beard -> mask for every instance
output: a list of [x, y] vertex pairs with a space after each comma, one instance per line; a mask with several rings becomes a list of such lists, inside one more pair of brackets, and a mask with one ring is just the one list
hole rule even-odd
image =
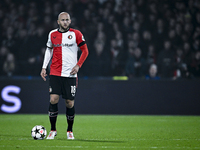
[[65, 27], [61, 25], [60, 24], [60, 28], [65, 31], [67, 31], [69, 28], [69, 26]]

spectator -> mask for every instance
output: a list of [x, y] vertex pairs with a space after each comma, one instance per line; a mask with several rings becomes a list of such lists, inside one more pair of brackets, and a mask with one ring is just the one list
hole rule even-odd
[[111, 69], [111, 74], [109, 75], [113, 76], [117, 75], [119, 76], [123, 74], [124, 63], [123, 65], [124, 56], [125, 56], [122, 50], [118, 45], [116, 40], [114, 39], [112, 40], [111, 41], [111, 45], [110, 49], [111, 57], [110, 59], [111, 63], [110, 65]]
[[195, 31], [194, 29], [193, 39], [196, 39], [194, 40], [198, 39], [199, 41], [200, 37], [200, 27], [196, 27]]
[[3, 38], [2, 45], [5, 45], [9, 50], [15, 54], [16, 54], [16, 48], [15, 50], [14, 46], [16, 42], [15, 38], [14, 37], [14, 29], [10, 26], [9, 25], [6, 29], [5, 37]]
[[157, 76], [157, 65], [155, 64], [151, 64], [149, 68], [148, 76], [147, 74], [145, 77], [145, 79], [148, 80], [159, 80], [160, 78], [161, 77]]
[[[1, 64], [0, 69], [3, 70], [4, 66], [3, 68], [4, 65], [5, 60], [6, 62], [7, 56], [9, 52], [8, 48], [4, 46], [3, 45], [0, 49], [0, 66]], [[2, 70], [0, 73], [2, 73], [0, 75], [5, 75], [5, 72], [4, 74]]]
[[196, 51], [198, 52], [195, 52], [192, 60], [190, 64], [188, 70], [189, 68], [189, 71], [193, 77], [198, 78], [200, 77], [200, 51]]
[[132, 31], [132, 29], [130, 25], [130, 17], [126, 16], [125, 18], [124, 16], [123, 23], [123, 33], [126, 34]]
[[90, 53], [90, 54], [89, 58], [88, 56], [89, 66], [91, 66], [86, 68], [90, 68], [90, 73], [87, 75], [92, 76], [108, 76], [110, 68], [109, 67], [110, 62], [109, 61], [109, 53], [106, 49], [105, 46], [106, 38], [105, 34], [101, 31], [99, 31], [98, 35], [94, 43], [94, 51]]
[[178, 48], [177, 47], [176, 52], [175, 56], [176, 54], [175, 60], [176, 66], [176, 70], [174, 71], [174, 75], [173, 79], [182, 78], [187, 78], [189, 77], [189, 73], [188, 71], [187, 64], [183, 61], [185, 61], [184, 58], [184, 54], [182, 49]]
[[190, 44], [187, 42], [186, 41], [183, 45], [183, 51], [184, 57], [183, 56], [184, 59], [184, 63], [185, 61], [187, 65], [188, 64], [190, 63], [192, 56], [192, 52], [193, 54]]
[[164, 43], [164, 49], [159, 53], [158, 58], [157, 65], [158, 63], [159, 76], [162, 78], [171, 78], [173, 77], [174, 69], [174, 62], [175, 64], [174, 57], [173, 50], [172, 50], [170, 41], [166, 40]]
[[182, 32], [182, 27], [180, 23], [178, 23], [175, 25], [176, 39], [176, 44], [177, 46], [181, 46], [182, 42], [180, 41], [182, 41], [181, 38], [182, 34], [183, 30]]
[[119, 49], [124, 49], [124, 41], [122, 35], [123, 34], [119, 31], [117, 31], [116, 34], [116, 39], [115, 37], [117, 44], [117, 46], [121, 48]]
[[15, 71], [16, 68], [15, 63], [15, 59], [13, 54], [12, 53], [8, 53], [5, 61], [3, 65], [3, 71], [5, 75], [6, 73], [6, 76], [11, 77]]
[[170, 41], [172, 45], [177, 46], [178, 44], [176, 37], [176, 33], [175, 30], [171, 29], [170, 31], [169, 29], [168, 36]]
[[141, 34], [140, 27], [140, 26], [139, 22], [135, 21], [134, 21], [132, 26], [133, 30], [132, 32], [138, 32], [136, 33]]
[[156, 41], [156, 50], [157, 48], [159, 52], [163, 47], [164, 38], [166, 35], [166, 31], [167, 31], [164, 26], [164, 21], [162, 19], [158, 19], [157, 22], [156, 29], [153, 36], [154, 38], [155, 43]]
[[143, 46], [142, 45], [140, 37], [138, 32], [134, 32], [131, 39], [129, 40], [132, 40], [133, 44], [134, 49], [135, 48]]
[[192, 44], [193, 50], [196, 51], [200, 50], [200, 37], [199, 39], [195, 39]]
[[142, 43], [146, 43], [145, 44], [141, 44], [141, 48], [143, 53], [143, 55], [146, 59], [147, 55], [147, 53], [149, 45], [152, 43], [152, 37], [150, 32], [149, 31], [144, 31], [143, 34], [142, 38], [143, 36]]
[[126, 64], [126, 74], [130, 79], [133, 78], [139, 78], [143, 77], [145, 70], [145, 60], [142, 56], [142, 52], [140, 48], [137, 48], [134, 50], [130, 48], [129, 51], [129, 57]]
[[156, 53], [155, 46], [151, 44], [150, 44], [148, 48], [147, 56], [146, 59], [146, 63], [148, 67], [149, 68], [151, 64], [155, 64], [156, 62]]
[[153, 13], [149, 14], [148, 18], [149, 20], [147, 23], [148, 26], [147, 27], [148, 30], [151, 31], [152, 31], [152, 34], [155, 30], [156, 22], [157, 17], [156, 14], [151, 14]]

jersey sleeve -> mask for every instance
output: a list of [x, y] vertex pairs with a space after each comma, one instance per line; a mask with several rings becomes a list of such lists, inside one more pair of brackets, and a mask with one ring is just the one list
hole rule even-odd
[[82, 53], [77, 64], [81, 69], [81, 67], [82, 65], [88, 56], [89, 52], [86, 44], [85, 44], [80, 47], [80, 48], [82, 52]]
[[42, 68], [46, 69], [49, 62], [52, 56], [53, 52], [53, 50], [47, 47], [45, 53], [44, 57], [43, 64]]
[[89, 53], [88, 50], [87, 46], [85, 42], [84, 36], [83, 35], [79, 30], [75, 30], [76, 38], [76, 42], [79, 48], [81, 49], [82, 53], [77, 64], [80, 68], [86, 59]]
[[80, 47], [85, 44], [85, 40], [83, 35], [79, 30], [75, 30], [76, 38], [76, 42], [79, 47]]
[[52, 47], [51, 36], [51, 31], [48, 36], [48, 40], [46, 44], [47, 47], [52, 48], [53, 46]]

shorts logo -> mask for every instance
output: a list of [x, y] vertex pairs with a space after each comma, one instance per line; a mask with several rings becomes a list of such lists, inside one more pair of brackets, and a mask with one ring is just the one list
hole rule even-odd
[[49, 88], [49, 92], [51, 93], [52, 92], [52, 88], [50, 86]]
[[68, 39], [72, 39], [72, 35], [70, 35], [69, 34]]

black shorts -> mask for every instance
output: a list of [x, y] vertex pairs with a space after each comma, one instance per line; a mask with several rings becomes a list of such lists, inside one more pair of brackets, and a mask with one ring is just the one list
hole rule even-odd
[[62, 95], [62, 98], [65, 99], [74, 100], [75, 98], [76, 90], [76, 86], [77, 78], [63, 77], [51, 75], [48, 77], [50, 78], [49, 81], [49, 93], [52, 94]]

